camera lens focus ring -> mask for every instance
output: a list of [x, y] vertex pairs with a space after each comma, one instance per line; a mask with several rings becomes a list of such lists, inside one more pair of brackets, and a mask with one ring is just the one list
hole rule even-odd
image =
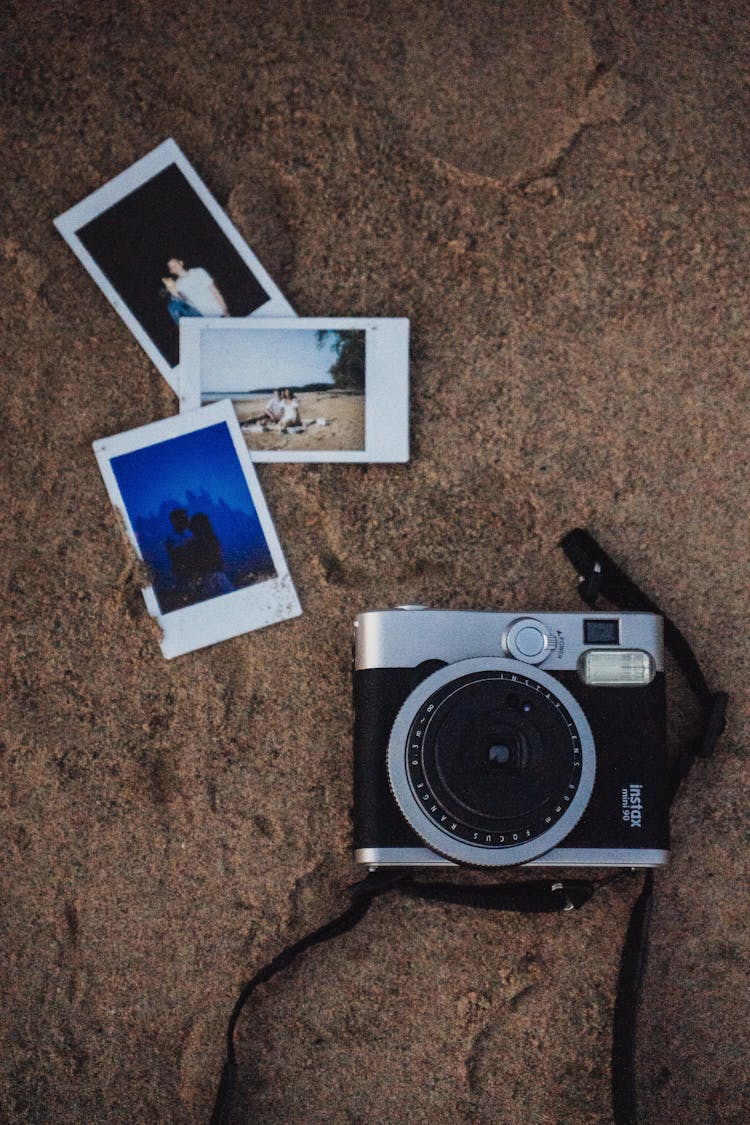
[[423, 680], [405, 701], [393, 725], [388, 750], [388, 774], [392, 792], [405, 819], [430, 848], [457, 862], [480, 866], [500, 866], [522, 863], [544, 854], [568, 835], [583, 813], [592, 792], [595, 772], [594, 740], [586, 718], [571, 693], [547, 673], [510, 659], [489, 658], [467, 660], [443, 667]]

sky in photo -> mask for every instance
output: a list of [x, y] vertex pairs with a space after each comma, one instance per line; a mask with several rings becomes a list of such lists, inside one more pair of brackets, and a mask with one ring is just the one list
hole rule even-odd
[[203, 392], [230, 394], [290, 386], [299, 387], [313, 383], [334, 384], [328, 371], [337, 358], [333, 346], [335, 336], [328, 336], [319, 347], [314, 329], [233, 329], [202, 330], [200, 337], [201, 357], [201, 388]]
[[152, 517], [167, 498], [187, 507], [187, 495], [207, 492], [216, 500], [221, 499], [231, 508], [254, 513], [254, 504], [226, 423], [221, 422], [112, 458], [111, 465], [131, 521], [139, 517]]

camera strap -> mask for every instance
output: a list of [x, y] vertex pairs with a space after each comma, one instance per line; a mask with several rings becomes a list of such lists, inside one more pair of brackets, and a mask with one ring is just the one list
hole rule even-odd
[[[424, 901], [522, 913], [555, 913], [579, 910], [602, 886], [634, 876], [629, 870], [597, 880], [569, 879], [530, 880], [518, 883], [463, 885], [454, 883], [417, 881], [408, 870], [377, 870], [349, 888], [351, 903], [342, 913], [286, 948], [252, 977], [241, 990], [230, 1017], [226, 1039], [226, 1056], [210, 1122], [214, 1125], [228, 1125], [237, 1079], [235, 1031], [244, 1006], [258, 987], [289, 966], [308, 949], [349, 931], [365, 916], [375, 899], [393, 890]], [[585, 529], [574, 529], [563, 537], [559, 544], [580, 575], [579, 594], [590, 607], [600, 594], [620, 609], [659, 613], [664, 619], [665, 643], [697, 697], [704, 715], [698, 739], [682, 750], [670, 774], [670, 801], [698, 757], [710, 757], [724, 728], [728, 694], [711, 691], [686, 638], [657, 605], [640, 590]], [[653, 889], [653, 873], [648, 871], [631, 913], [620, 963], [613, 1022], [612, 1069], [612, 1106], [615, 1125], [635, 1125], [637, 1118], [635, 1077], [636, 1015], [645, 962]]]
[[[665, 645], [683, 673], [702, 710], [702, 721], [697, 738], [682, 748], [669, 774], [669, 798], [671, 806], [682, 783], [697, 759], [711, 757], [725, 727], [728, 693], [712, 692], [686, 638], [661, 608], [638, 587], [585, 529], [573, 529], [562, 538], [559, 545], [579, 574], [579, 594], [586, 605], [593, 606], [600, 595], [621, 609], [658, 613], [663, 617]], [[641, 891], [632, 910], [621, 957], [613, 1023], [612, 1070], [612, 1104], [615, 1125], [631, 1125], [637, 1121], [635, 1074], [636, 1020], [640, 990], [645, 964], [653, 891], [653, 871], [647, 871]]]

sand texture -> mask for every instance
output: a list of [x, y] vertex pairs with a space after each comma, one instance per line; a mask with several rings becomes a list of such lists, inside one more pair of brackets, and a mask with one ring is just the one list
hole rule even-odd
[[[579, 609], [573, 573], [554, 544], [570, 526], [586, 525], [687, 633], [712, 684], [732, 693], [728, 728], [716, 757], [695, 767], [673, 810], [671, 866], [657, 873], [652, 938], [639, 1026], [638, 1089], [643, 1125], [746, 1125], [750, 1118], [747, 1072], [747, 766], [747, 518], [750, 208], [747, 149], [750, 7], [727, 0], [640, 4], [606, 0], [253, 3], [71, 0], [64, 4], [6, 4], [2, 17], [2, 459], [3, 700], [0, 769], [0, 1036], [0, 1121], [20, 1125], [195, 1125], [207, 1122], [222, 1059], [226, 1021], [241, 984], [285, 945], [344, 908], [354, 873], [350, 852], [352, 619], [358, 611], [409, 602], [446, 608]], [[304, 608], [302, 617], [169, 662], [163, 660], [90, 443], [176, 412], [176, 398], [52, 226], [52, 219], [172, 134], [300, 315], [405, 316], [411, 318], [412, 458], [408, 465], [259, 465], [259, 474]], [[607, 887], [582, 910], [548, 918], [473, 911], [392, 897], [376, 904], [359, 927], [262, 989], [239, 1024], [237, 1124], [292, 1125], [610, 1125], [609, 1050], [618, 957], [639, 879]], [[697, 707], [669, 664], [670, 754], [691, 732]]]
[[[287, 450], [297, 452], [344, 450], [361, 450], [365, 448], [365, 397], [361, 394], [338, 391], [322, 392], [301, 392], [297, 394], [300, 416], [305, 429], [300, 432], [283, 432], [278, 426], [268, 425], [265, 432], [256, 432], [246, 428], [243, 431], [249, 450]], [[262, 416], [269, 398], [268, 394], [256, 398], [239, 401], [234, 405], [240, 422]]]

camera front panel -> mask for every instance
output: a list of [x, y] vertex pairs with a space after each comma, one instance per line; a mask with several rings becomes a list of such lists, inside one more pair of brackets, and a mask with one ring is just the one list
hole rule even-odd
[[[534, 617], [528, 633], [528, 615], [453, 611], [398, 610], [363, 614], [358, 618], [355, 657], [355, 849], [357, 861], [372, 866], [450, 866], [457, 862], [490, 867], [471, 850], [467, 857], [446, 858], [441, 839], [428, 845], [408, 822], [391, 791], [385, 761], [394, 723], [407, 698], [426, 677], [452, 663], [444, 657], [478, 657], [504, 649], [511, 629], [510, 643], [535, 644], [542, 629], [552, 642], [539, 670], [531, 660], [520, 664], [532, 680], [542, 670], [570, 694], [590, 725], [598, 757], [597, 778], [578, 824], [568, 826], [558, 843], [532, 858], [513, 859], [531, 866], [656, 866], [668, 860], [668, 805], [666, 787], [664, 678], [661, 617], [651, 614], [559, 614]], [[448, 725], [449, 738], [432, 746], [427, 762], [443, 794], [432, 793], [430, 806], [438, 795], [460, 802], [437, 815], [457, 812], [468, 806], [481, 814], [492, 810], [476, 802], [481, 793], [461, 790], [461, 775], [452, 776], [456, 755], [449, 745], [451, 738], [471, 742], [471, 715], [467, 726], [459, 719]], [[481, 765], [496, 775], [523, 764], [518, 755], [535, 760], [534, 735], [525, 740], [504, 716], [493, 713], [486, 738], [479, 737], [477, 752], [489, 759]], [[624, 654], [638, 655], [651, 670], [649, 682], [642, 685], [585, 684], [581, 678], [581, 660], [593, 652], [606, 672], [616, 655], [615, 640]], [[377, 660], [399, 656], [418, 658], [416, 666], [375, 667]], [[446, 670], [446, 685], [456, 677]]]
[[[403, 703], [413, 689], [436, 668], [434, 661], [421, 668], [379, 668], [355, 670], [353, 680], [354, 724], [354, 788], [353, 821], [355, 854], [360, 862], [379, 862], [373, 857], [388, 849], [392, 859], [409, 855], [418, 850], [425, 851], [423, 842], [410, 827], [400, 811], [390, 790], [387, 773], [387, 748], [393, 723]], [[431, 859], [428, 855], [422, 858], [429, 866]]]
[[669, 855], [669, 804], [667, 786], [665, 678], [663, 672], [657, 672], [650, 684], [639, 687], [614, 687], [598, 688], [585, 685], [575, 673], [560, 673], [559, 678], [577, 699], [588, 718], [596, 744], [600, 749], [600, 767], [591, 800], [581, 819], [564, 843], [564, 847], [621, 851], [645, 862], [650, 855], [653, 862], [665, 862]]

